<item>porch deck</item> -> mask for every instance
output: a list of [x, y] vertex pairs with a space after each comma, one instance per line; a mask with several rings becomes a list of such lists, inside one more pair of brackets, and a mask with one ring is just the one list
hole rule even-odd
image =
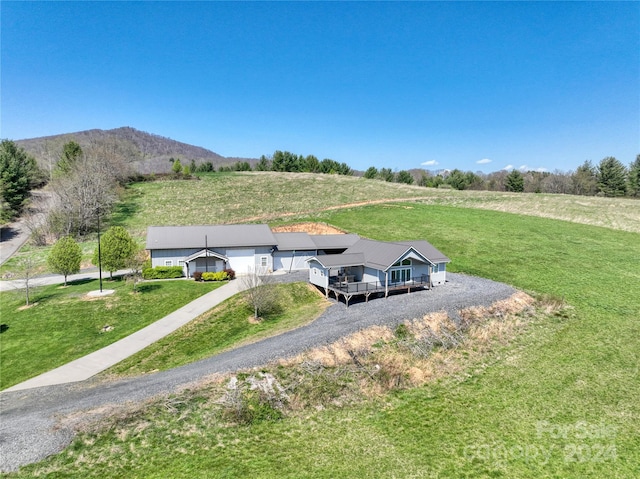
[[370, 295], [375, 294], [384, 293], [386, 298], [391, 291], [406, 290], [408, 294], [413, 289], [424, 288], [431, 289], [431, 283], [426, 275], [410, 279], [411, 280], [385, 285], [379, 282], [357, 282], [337, 281], [330, 283], [325, 292], [328, 298], [330, 291], [334, 293], [336, 299], [344, 297], [347, 308], [351, 298], [355, 296], [364, 296], [367, 302]]

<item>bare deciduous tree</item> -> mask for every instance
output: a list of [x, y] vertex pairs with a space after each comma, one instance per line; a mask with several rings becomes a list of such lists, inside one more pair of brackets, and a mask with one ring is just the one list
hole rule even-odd
[[135, 253], [128, 258], [126, 262], [126, 266], [129, 270], [126, 276], [126, 280], [131, 282], [133, 285], [133, 292], [136, 293], [137, 291], [137, 286], [142, 279], [142, 272], [143, 266], [147, 258], [147, 253], [145, 249], [139, 248]]
[[239, 280], [245, 288], [244, 294], [247, 301], [253, 308], [254, 312], [254, 319], [259, 320], [261, 315], [266, 313], [273, 309], [277, 301], [277, 296], [272, 276], [265, 271], [260, 271], [258, 268], [250, 271], [247, 275], [241, 276]]
[[41, 272], [33, 256], [25, 256], [17, 260], [14, 272], [13, 277], [17, 281], [16, 288], [23, 289], [25, 294], [25, 301], [26, 307], [30, 305], [31, 294], [37, 285], [35, 282], [36, 275]]

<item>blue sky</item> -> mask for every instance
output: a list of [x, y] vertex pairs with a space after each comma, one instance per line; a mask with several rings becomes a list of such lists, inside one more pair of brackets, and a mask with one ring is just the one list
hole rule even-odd
[[132, 127], [210, 149], [225, 156], [258, 157], [278, 149], [330, 158], [362, 170], [368, 167], [451, 169], [491, 172], [509, 167], [568, 171], [589, 159], [595, 162], [612, 155], [628, 165], [640, 151], [640, 2], [354, 2], [1, 2], [1, 137], [14, 140], [98, 128]]

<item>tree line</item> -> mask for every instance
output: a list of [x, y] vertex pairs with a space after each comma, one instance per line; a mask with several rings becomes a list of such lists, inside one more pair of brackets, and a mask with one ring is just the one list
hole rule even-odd
[[[96, 231], [100, 215], [105, 216], [109, 214], [118, 198], [118, 190], [127, 182], [139, 177], [131, 170], [128, 152], [118, 142], [101, 138], [82, 148], [76, 141], [68, 141], [49, 163], [49, 172], [38, 167], [36, 160], [10, 140], [3, 140], [0, 144], [0, 221], [4, 224], [22, 213], [32, 190], [49, 182], [53, 204], [45, 221], [33, 226], [32, 233], [36, 243], [44, 244], [65, 236], [82, 237]], [[640, 154], [628, 167], [614, 157], [606, 157], [597, 164], [587, 161], [571, 172], [500, 171], [487, 174], [456, 169], [437, 173], [424, 170], [394, 171], [390, 168], [369, 167], [363, 174], [364, 178], [429, 187], [463, 190], [481, 190], [612, 196], [640, 197]], [[253, 167], [248, 161], [239, 161], [234, 164], [219, 167], [217, 171], [252, 171], [301, 172], [346, 175], [357, 174], [347, 164], [328, 159], [320, 160], [313, 155], [303, 155], [278, 150], [269, 156], [262, 155]], [[193, 174], [216, 171], [210, 162], [198, 164], [171, 158], [173, 175], [178, 178], [189, 177]]]
[[395, 172], [388, 168], [369, 167], [364, 173], [365, 178], [437, 188], [450, 188], [460, 190], [480, 190], [567, 194], [615, 197], [621, 196], [640, 197], [640, 154], [628, 167], [614, 157], [603, 158], [596, 166], [590, 161], [586, 161], [574, 171], [564, 172], [558, 171], [550, 172], [528, 171], [523, 172], [516, 169], [509, 171], [503, 170], [487, 174], [456, 169], [435, 174], [425, 170], [401, 171]]

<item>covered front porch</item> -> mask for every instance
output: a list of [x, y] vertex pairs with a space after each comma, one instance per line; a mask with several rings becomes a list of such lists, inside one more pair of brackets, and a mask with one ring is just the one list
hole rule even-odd
[[214, 251], [208, 249], [204, 249], [191, 255], [184, 260], [185, 273], [186, 277], [191, 277], [196, 272], [216, 272], [226, 269], [229, 261], [227, 257]]

